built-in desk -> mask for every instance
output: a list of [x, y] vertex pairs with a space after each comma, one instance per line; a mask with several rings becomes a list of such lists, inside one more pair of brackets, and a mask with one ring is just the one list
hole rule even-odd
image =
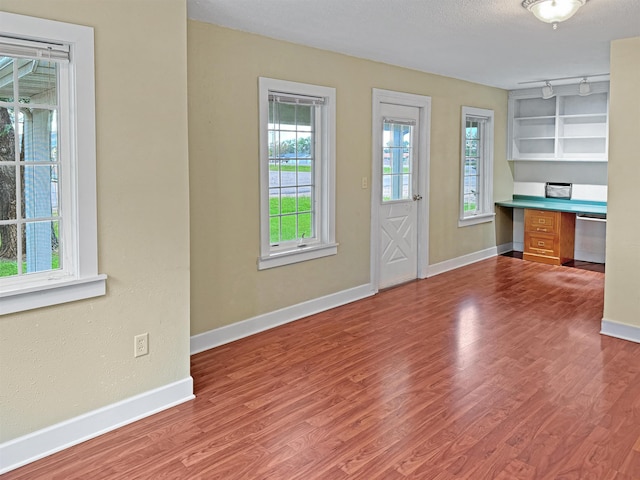
[[514, 195], [511, 200], [496, 202], [497, 206], [507, 207], [529, 209], [534, 209], [574, 213], [580, 215], [597, 215], [606, 216], [607, 210], [607, 202], [576, 200], [570, 200], [532, 196]]
[[524, 227], [523, 258], [544, 263], [560, 265], [574, 258], [574, 249], [576, 230], [576, 219], [602, 221], [606, 220], [606, 202], [584, 201], [528, 196], [520, 196], [516, 195], [510, 200], [495, 203], [499, 206], [524, 209]]

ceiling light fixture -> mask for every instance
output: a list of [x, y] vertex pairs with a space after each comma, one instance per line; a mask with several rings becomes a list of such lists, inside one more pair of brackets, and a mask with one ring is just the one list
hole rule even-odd
[[580, 83], [579, 86], [579, 95], [582, 96], [586, 96], [591, 94], [591, 86], [588, 82], [586, 77], [584, 77]]
[[547, 81], [543, 87], [542, 88], [542, 98], [545, 99], [549, 99], [553, 97], [554, 95], [553, 88], [549, 82]]
[[574, 15], [580, 7], [584, 5], [587, 0], [524, 0], [521, 5], [534, 14], [541, 21], [552, 24], [555, 31], [559, 22], [565, 21]]

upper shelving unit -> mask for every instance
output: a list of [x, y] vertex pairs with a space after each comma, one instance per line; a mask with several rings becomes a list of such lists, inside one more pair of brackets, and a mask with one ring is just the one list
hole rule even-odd
[[541, 99], [541, 88], [509, 91], [508, 159], [514, 160], [573, 161], [607, 161], [608, 153], [608, 82], [591, 83], [592, 93], [586, 96], [579, 96], [577, 85], [567, 85], [554, 87], [556, 96], [549, 99]]

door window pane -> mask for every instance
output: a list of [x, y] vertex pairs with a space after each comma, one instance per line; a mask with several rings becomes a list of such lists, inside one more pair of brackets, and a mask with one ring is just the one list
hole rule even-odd
[[382, 201], [385, 202], [411, 199], [412, 194], [413, 134], [414, 126], [385, 120], [383, 124], [382, 167]]

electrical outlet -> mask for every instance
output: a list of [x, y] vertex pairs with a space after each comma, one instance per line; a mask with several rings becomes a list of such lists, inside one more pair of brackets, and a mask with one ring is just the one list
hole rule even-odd
[[361, 188], [364, 189], [368, 188], [368, 178], [365, 176], [363, 176], [361, 180]]
[[146, 355], [149, 353], [148, 348], [149, 333], [144, 333], [144, 334], [136, 335], [134, 338], [134, 357], [138, 357]]

